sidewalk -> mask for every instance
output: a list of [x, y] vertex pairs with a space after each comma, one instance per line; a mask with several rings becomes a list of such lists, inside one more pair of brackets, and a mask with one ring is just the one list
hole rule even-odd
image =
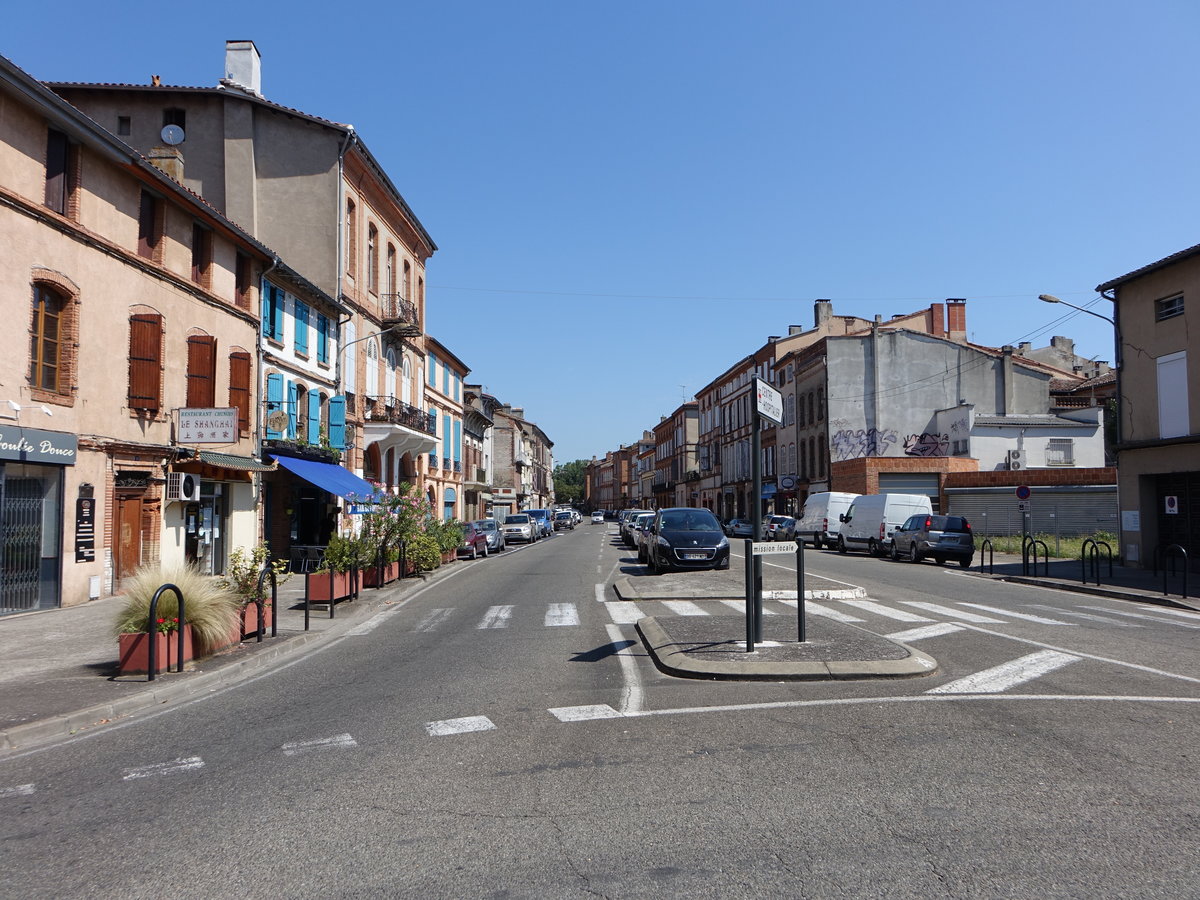
[[184, 673], [161, 673], [151, 683], [145, 675], [116, 676], [117, 642], [111, 627], [122, 598], [107, 598], [76, 607], [5, 616], [0, 622], [0, 754], [65, 737], [92, 726], [107, 723], [139, 711], [228, 685], [304, 651], [316, 641], [336, 637], [384, 607], [454, 570], [456, 562], [420, 576], [407, 578], [378, 589], [363, 589], [358, 600], [337, 602], [332, 620], [327, 605], [311, 606], [310, 631], [304, 632], [304, 577], [295, 575], [279, 588], [277, 636], [271, 638], [269, 626], [260, 643], [251, 636], [235, 646], [205, 659], [185, 664]]

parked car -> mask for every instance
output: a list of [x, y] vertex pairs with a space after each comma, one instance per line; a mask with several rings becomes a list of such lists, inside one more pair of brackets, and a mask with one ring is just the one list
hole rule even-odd
[[974, 538], [968, 520], [959, 516], [925, 515], [912, 515], [893, 532], [890, 554], [892, 560], [906, 558], [913, 563], [932, 557], [939, 565], [943, 565], [949, 560], [956, 560], [962, 568], [968, 568], [973, 560]]
[[573, 514], [569, 511], [560, 511], [555, 514], [553, 525], [554, 530], [560, 530], [565, 529], [574, 530], [575, 524]]
[[774, 515], [768, 518], [764, 534], [767, 541], [785, 540], [791, 540], [794, 529], [795, 520], [789, 516], [779, 515]]
[[652, 528], [655, 516], [652, 514], [647, 516], [640, 516], [634, 529], [638, 561], [644, 563], [648, 562], [648, 551], [649, 545], [654, 539]]
[[621, 512], [618, 519], [619, 525], [619, 531], [622, 543], [630, 547], [635, 547], [636, 543], [627, 532], [631, 520], [634, 516], [648, 513], [652, 515], [654, 511], [648, 510], [632, 509], [628, 509]]
[[638, 530], [642, 524], [654, 518], [654, 512], [641, 512], [628, 517], [622, 528], [622, 540], [624, 544], [632, 549], [638, 548]]
[[499, 552], [506, 549], [506, 544], [504, 536], [495, 518], [486, 518], [472, 523], [478, 528], [483, 531], [487, 539], [489, 552]]
[[528, 509], [523, 511], [537, 521], [540, 529], [540, 536], [549, 536], [553, 534], [553, 517], [549, 510], [545, 509]]
[[724, 532], [728, 537], [743, 538], [752, 538], [754, 529], [753, 522], [747, 519], [733, 518], [728, 521], [724, 527]]
[[894, 494], [868, 494], [857, 497], [841, 517], [837, 546], [839, 552], [844, 553], [851, 549], [865, 549], [871, 556], [890, 552], [892, 532], [911, 515], [930, 515], [932, 511], [930, 498], [926, 495]]
[[486, 534], [482, 529], [478, 528], [476, 522], [467, 522], [462, 525], [463, 538], [457, 549], [458, 557], [468, 557], [474, 560], [480, 556], [487, 557], [489, 553], [489, 549]]
[[650, 571], [656, 575], [673, 569], [728, 568], [730, 563], [730, 543], [714, 514], [706, 508], [663, 508], [655, 514], [647, 535], [645, 555]]
[[820, 549], [824, 546], [832, 548], [837, 546], [837, 538], [840, 528], [840, 516], [846, 512], [859, 494], [844, 492], [819, 492], [808, 495], [801, 514], [797, 519], [794, 531], [797, 539], [803, 539], [811, 542], [815, 549]]
[[592, 513], [591, 520], [591, 524], [603, 524], [605, 521], [605, 517], [603, 511], [596, 511]]
[[501, 530], [506, 541], [519, 541], [527, 543], [531, 543], [538, 540], [540, 528], [537, 522], [529, 515], [525, 513], [507, 515]]

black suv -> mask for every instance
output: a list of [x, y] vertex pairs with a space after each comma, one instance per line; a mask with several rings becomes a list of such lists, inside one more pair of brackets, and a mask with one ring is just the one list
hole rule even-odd
[[949, 560], [956, 560], [962, 568], [967, 568], [971, 565], [974, 549], [974, 538], [968, 521], [964, 517], [920, 514], [910, 517], [893, 532], [890, 555], [893, 561], [904, 557], [914, 563], [926, 558], [933, 558], [939, 565], [943, 565]]

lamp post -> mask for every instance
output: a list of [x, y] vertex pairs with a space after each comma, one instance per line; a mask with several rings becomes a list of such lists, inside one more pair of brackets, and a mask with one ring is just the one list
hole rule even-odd
[[1114, 319], [1085, 308], [1075, 305], [1048, 294], [1042, 294], [1037, 298], [1043, 302], [1060, 304], [1108, 322], [1113, 327], [1115, 351], [1114, 360], [1116, 373], [1115, 380], [1115, 386], [1117, 398], [1117, 411], [1115, 427], [1115, 443], [1118, 447], [1121, 441], [1122, 429], [1121, 421], [1122, 417], [1121, 377], [1122, 363], [1122, 339], [1119, 326]]

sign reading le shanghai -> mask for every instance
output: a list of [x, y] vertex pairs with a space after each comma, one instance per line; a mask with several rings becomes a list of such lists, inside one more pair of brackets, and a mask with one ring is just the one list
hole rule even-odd
[[238, 412], [236, 408], [181, 408], [179, 412], [179, 427], [178, 442], [182, 444], [187, 443], [200, 443], [223, 444], [236, 442], [238, 435]]

